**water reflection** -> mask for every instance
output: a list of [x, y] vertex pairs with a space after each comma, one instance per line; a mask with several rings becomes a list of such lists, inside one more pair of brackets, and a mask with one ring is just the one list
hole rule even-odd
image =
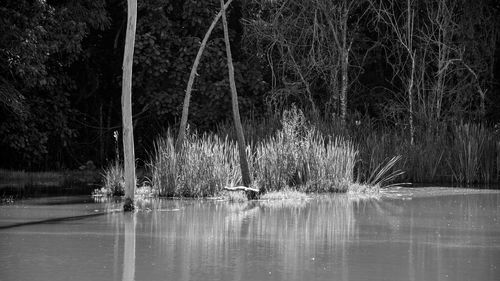
[[[141, 209], [153, 211], [140, 211], [134, 215], [109, 214], [107, 218], [111, 225], [123, 220], [124, 232], [123, 280], [134, 280], [135, 276], [136, 231], [148, 241], [141, 241], [139, 249], [147, 247], [150, 252], [147, 257], [141, 256], [142, 265], [146, 267], [140, 272], [148, 272], [148, 280], [155, 274], [155, 267], [159, 266], [175, 276], [175, 280], [191, 280], [200, 278], [205, 280], [220, 279], [240, 280], [269, 278], [279, 276], [296, 280], [306, 276], [306, 268], [337, 272], [347, 280], [348, 273], [347, 258], [347, 244], [358, 234], [354, 212], [354, 203], [345, 196], [332, 196], [306, 201], [255, 201], [244, 203], [232, 203], [217, 201], [205, 201], [189, 200], [185, 201], [153, 200], [142, 202]], [[113, 210], [117, 207], [117, 202], [109, 202], [106, 209]], [[263, 267], [257, 261], [268, 260], [267, 265]], [[209, 269], [209, 273], [200, 272], [200, 268]], [[330, 260], [333, 254], [334, 260]]]
[[124, 246], [123, 269], [123, 274], [122, 281], [131, 281], [135, 280], [136, 253], [136, 213], [127, 213], [123, 215], [124, 225]]
[[[414, 280], [497, 280], [500, 276], [496, 265], [500, 257], [500, 246], [498, 238], [500, 233], [500, 226], [498, 220], [500, 216], [500, 197], [497, 193], [492, 196], [481, 194], [459, 194], [427, 197], [419, 196], [405, 200], [398, 199], [375, 201], [368, 202], [366, 207], [356, 211], [358, 220], [360, 236], [358, 241], [370, 247], [367, 241], [376, 241], [381, 245], [369, 248], [369, 252], [384, 257], [384, 264], [378, 266], [390, 269], [393, 276], [391, 280], [405, 279]], [[350, 256], [361, 256], [358, 248], [351, 247]], [[360, 265], [373, 263], [373, 257], [363, 260], [357, 260]], [[362, 276], [367, 271], [359, 269], [356, 274]]]
[[268, 201], [241, 203], [201, 200], [147, 200], [139, 203], [141, 211], [133, 214], [121, 212], [121, 201], [111, 200], [105, 203], [75, 203], [74, 199], [68, 197], [68, 204], [63, 204], [63, 199], [57, 199], [58, 204], [44, 204], [38, 200], [28, 200], [0, 207], [0, 225], [16, 225], [0, 229], [0, 280], [263, 280], [500, 280], [498, 264], [500, 257], [500, 193], [482, 194], [435, 194], [423, 196], [412, 191], [401, 196], [382, 197], [378, 200], [357, 200], [345, 195], [324, 196], [304, 201]]

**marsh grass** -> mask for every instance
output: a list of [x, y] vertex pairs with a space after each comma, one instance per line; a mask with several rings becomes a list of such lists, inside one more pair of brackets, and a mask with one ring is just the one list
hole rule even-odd
[[345, 192], [350, 182], [353, 182], [353, 173], [357, 152], [354, 146], [351, 142], [340, 137], [329, 136], [327, 138], [308, 122], [300, 110], [293, 108], [283, 113], [282, 122], [282, 128], [274, 135], [256, 146], [256, 155], [253, 163], [256, 185], [265, 192], [282, 190], [286, 187], [292, 187], [309, 192], [324, 192], [328, 191]]
[[[289, 191], [312, 192], [347, 192], [365, 194], [377, 193], [379, 188], [388, 187], [401, 182], [432, 183], [441, 182], [456, 182], [465, 184], [498, 182], [499, 136], [491, 129], [483, 125], [473, 124], [462, 124], [455, 128], [443, 124], [438, 131], [420, 133], [414, 145], [410, 145], [405, 131], [387, 127], [377, 127], [369, 120], [363, 120], [367, 124], [342, 126], [335, 120], [315, 119], [312, 123], [300, 110], [293, 108], [284, 112], [279, 123], [274, 115], [256, 122], [245, 122], [244, 126], [250, 141], [246, 149], [254, 187], [260, 189], [260, 195], [273, 192], [277, 193]], [[151, 183], [156, 195], [171, 197], [201, 197], [220, 196], [223, 187], [242, 185], [236, 144], [232, 129], [227, 123], [218, 127], [216, 133], [188, 133], [182, 150], [176, 153], [174, 138], [170, 132], [156, 140], [150, 164]], [[239, 201], [240, 193], [236, 194], [228, 200]]]
[[380, 190], [380, 186], [378, 185], [374, 185], [358, 183], [354, 183], [349, 186], [349, 188], [348, 193], [353, 194], [379, 194]]
[[464, 184], [471, 184], [483, 182], [490, 183], [497, 180], [496, 163], [498, 152], [497, 139], [491, 131], [487, 130], [485, 126], [481, 124], [461, 124], [454, 130], [455, 138], [454, 136], [453, 147], [454, 153], [452, 154], [450, 166], [454, 179], [458, 182]]
[[[287, 187], [297, 190], [312, 192], [336, 191], [345, 192], [353, 179], [353, 173], [357, 152], [352, 143], [340, 137], [324, 136], [315, 129], [306, 119], [300, 110], [293, 108], [284, 112], [281, 121], [281, 128], [273, 135], [263, 139], [252, 145], [248, 145], [246, 149], [250, 168], [253, 176], [253, 185], [260, 189], [261, 193], [273, 191], [280, 191]], [[172, 135], [167, 133], [165, 137], [161, 138], [156, 141], [151, 163], [152, 181], [153, 186], [161, 196], [202, 197], [213, 196], [219, 193], [224, 186], [232, 186], [241, 185], [241, 177], [236, 143], [227, 136], [222, 138], [214, 134], [189, 134], [186, 139], [182, 151], [176, 152]]]
[[219, 193], [224, 186], [235, 186], [240, 180], [241, 176], [239, 170], [238, 154], [235, 143], [212, 134], [206, 134], [199, 136], [195, 134], [187, 136], [183, 147], [180, 152], [176, 152], [174, 139], [170, 133], [166, 137], [158, 139], [155, 144], [155, 149], [152, 161], [150, 164], [152, 175], [152, 182], [153, 188], [157, 189], [160, 196], [200, 197], [214, 196]]
[[366, 183], [367, 185], [372, 186], [386, 187], [390, 187], [394, 185], [394, 181], [405, 172], [399, 169], [394, 169], [395, 165], [401, 160], [401, 154], [393, 157], [389, 160], [385, 162], [380, 163], [372, 172], [369, 178]]
[[499, 138], [497, 132], [483, 124], [467, 123], [462, 123], [457, 125], [447, 124], [441, 124], [437, 130], [430, 132], [422, 132], [416, 140], [415, 144], [411, 145], [405, 135], [400, 133], [395, 129], [384, 128], [376, 130], [363, 130], [363, 132], [350, 132], [354, 142], [359, 149], [359, 161], [356, 167], [357, 182], [367, 182], [374, 171], [382, 164], [395, 155], [401, 155], [401, 160], [394, 164], [393, 170], [400, 170], [405, 172], [393, 180], [416, 183], [454, 183], [462, 185], [477, 184], [486, 184], [498, 182], [500, 157]]
[[222, 200], [225, 200], [231, 202], [239, 202], [239, 203], [248, 201], [248, 198], [244, 191], [222, 191], [219, 196]]
[[265, 200], [305, 200], [309, 198], [307, 194], [303, 192], [290, 188], [284, 188], [283, 190], [277, 191], [272, 191], [264, 194], [258, 199]]
[[100, 190], [101, 195], [107, 195], [120, 196], [124, 195], [124, 188], [125, 184], [124, 175], [124, 170], [122, 165], [117, 161], [113, 161], [110, 165], [104, 168], [102, 175], [103, 179], [103, 186]]

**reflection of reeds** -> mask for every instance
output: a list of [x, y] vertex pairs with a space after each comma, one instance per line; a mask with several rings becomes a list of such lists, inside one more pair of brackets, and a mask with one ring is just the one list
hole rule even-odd
[[[346, 245], [356, 232], [353, 204], [346, 194], [304, 200], [286, 200], [252, 201], [241, 203], [234, 203], [222, 201], [176, 200], [158, 200], [155, 207], [166, 211], [155, 211], [148, 213], [137, 213], [144, 219], [151, 219], [151, 226], [146, 230], [160, 246], [157, 250], [159, 255], [167, 257], [164, 262], [177, 271], [188, 275], [194, 269], [188, 265], [217, 262], [218, 266], [228, 266], [236, 260], [243, 265], [250, 259], [247, 254], [251, 252], [250, 245], [257, 245], [274, 253], [273, 261], [285, 266], [284, 272], [291, 274], [299, 274], [298, 270], [303, 267], [303, 263], [311, 262], [309, 257], [314, 257], [326, 251], [344, 251]], [[237, 276], [221, 274], [227, 279], [238, 279]], [[243, 272], [232, 272], [237, 275]], [[224, 256], [226, 260], [219, 260]], [[180, 211], [167, 211], [175, 209]], [[304, 256], [309, 258], [304, 261]], [[245, 265], [240, 270], [245, 270]]]

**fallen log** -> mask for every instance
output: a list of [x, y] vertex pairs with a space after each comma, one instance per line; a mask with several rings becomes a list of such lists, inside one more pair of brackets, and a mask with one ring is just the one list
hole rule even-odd
[[223, 188], [224, 190], [233, 191], [250, 191], [258, 193], [259, 191], [259, 189], [242, 186], [240, 186], [230, 187], [227, 186]]

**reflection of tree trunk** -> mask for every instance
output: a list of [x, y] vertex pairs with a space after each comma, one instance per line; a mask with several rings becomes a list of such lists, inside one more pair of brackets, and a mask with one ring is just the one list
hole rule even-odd
[[236, 130], [238, 145], [241, 172], [243, 185], [246, 186], [250, 186], [251, 182], [250, 174], [248, 164], [246, 157], [246, 147], [244, 135], [239, 113], [237, 91], [235, 83], [234, 72], [234, 67], [232, 62], [232, 58], [229, 39], [227, 23], [224, 1], [220, 0], [221, 2], [221, 6], [222, 20], [224, 32], [224, 36], [226, 48], [229, 77], [231, 92], [233, 115]]
[[114, 281], [118, 281], [119, 276], [118, 273], [118, 264], [119, 248], [120, 250], [119, 243], [119, 235], [120, 225], [117, 223], [115, 223], [114, 244], [114, 266], [113, 279]]
[[124, 225], [125, 229], [124, 238], [124, 255], [123, 270], [123, 274], [122, 281], [130, 281], [135, 280], [135, 262], [136, 252], [135, 254], [136, 248], [136, 214], [129, 214], [131, 215], [126, 214], [124, 217]]
[[125, 209], [133, 208], [133, 203], [135, 188], [135, 167], [134, 144], [133, 136], [132, 115], [131, 95], [132, 87], [132, 73], [134, 46], [136, 29], [137, 7], [137, 0], [128, 0], [128, 15], [125, 46], [123, 65], [122, 90], [122, 110], [123, 132], [124, 165], [125, 189]]
[[[187, 125], [187, 121], [189, 110], [190, 99], [195, 77], [197, 74], [197, 69], [207, 42], [213, 29], [220, 18], [222, 14], [221, 10], [215, 17], [212, 23], [206, 33], [202, 41], [196, 57], [192, 67], [187, 86], [184, 99], [183, 108], [179, 130], [175, 148], [178, 152], [182, 146], [185, 137], [185, 133]], [[233, 0], [228, 0], [224, 7], [227, 8]]]

